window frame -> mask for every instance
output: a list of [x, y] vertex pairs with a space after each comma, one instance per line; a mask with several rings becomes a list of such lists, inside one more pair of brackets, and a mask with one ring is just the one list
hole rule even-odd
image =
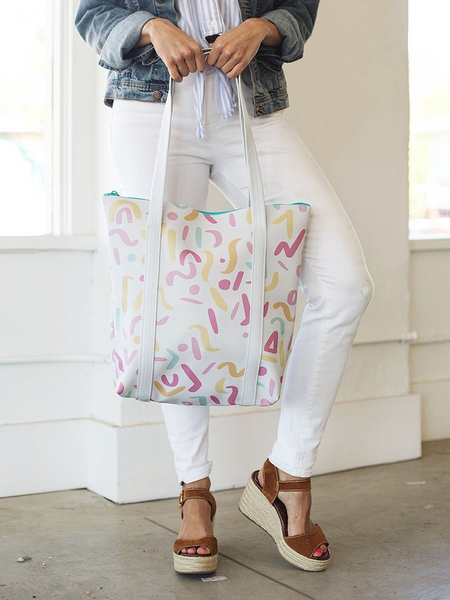
[[49, 124], [45, 134], [51, 142], [47, 145], [47, 168], [45, 176], [50, 189], [49, 217], [52, 233], [21, 236], [0, 236], [0, 252], [56, 250], [88, 250], [93, 251], [97, 249], [96, 220], [96, 191], [97, 187], [95, 155], [96, 146], [93, 109], [97, 100], [96, 85], [96, 64], [82, 40], [77, 38], [74, 23], [78, 3], [74, 0], [47, 0], [50, 22], [49, 29], [51, 33], [47, 42], [50, 46], [49, 61], [51, 92], [47, 110]]

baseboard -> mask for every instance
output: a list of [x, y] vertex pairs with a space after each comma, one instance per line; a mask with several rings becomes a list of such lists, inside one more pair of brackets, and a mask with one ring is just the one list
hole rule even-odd
[[[404, 396], [335, 403], [326, 428], [313, 474], [321, 474], [354, 468], [413, 459], [421, 456], [421, 406], [419, 394]], [[92, 421], [89, 425], [89, 489], [119, 503], [136, 502], [177, 496], [179, 490], [173, 466], [172, 453], [163, 423], [121, 427], [112, 427], [107, 424]], [[278, 412], [261, 410], [254, 413], [210, 418], [210, 459], [213, 463], [212, 490], [227, 489], [244, 486], [251, 471], [259, 467], [270, 452], [277, 430]]]
[[53, 421], [3, 425], [0, 428], [0, 497], [59, 491], [86, 487], [87, 441], [87, 419], [70, 419]]

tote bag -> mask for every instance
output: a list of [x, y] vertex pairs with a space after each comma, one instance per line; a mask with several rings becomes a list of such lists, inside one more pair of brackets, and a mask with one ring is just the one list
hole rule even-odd
[[110, 334], [111, 362], [116, 393], [123, 397], [145, 401], [189, 405], [272, 405], [279, 399], [285, 367], [292, 342], [302, 252], [311, 206], [303, 202], [265, 204], [261, 173], [239, 74], [236, 83], [242, 137], [249, 184], [249, 206], [226, 211], [214, 212], [201, 211], [172, 199], [164, 201], [164, 193], [173, 105], [174, 82], [171, 77], [159, 135], [151, 190], [148, 198], [123, 197], [114, 191], [103, 196], [108, 231], [111, 287]]

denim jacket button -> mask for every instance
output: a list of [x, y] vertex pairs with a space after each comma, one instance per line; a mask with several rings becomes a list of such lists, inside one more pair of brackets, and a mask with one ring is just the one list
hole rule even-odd
[[161, 98], [162, 94], [159, 90], [155, 90], [157, 91], [153, 91], [152, 95], [154, 99], [159, 100]]

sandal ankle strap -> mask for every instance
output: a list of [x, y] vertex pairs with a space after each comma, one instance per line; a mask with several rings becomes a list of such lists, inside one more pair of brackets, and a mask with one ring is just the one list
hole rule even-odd
[[270, 502], [273, 503], [277, 496], [279, 491], [309, 491], [311, 488], [311, 477], [305, 478], [280, 481], [277, 467], [271, 463], [269, 459], [267, 458], [262, 468], [264, 479], [264, 484], [262, 490], [263, 493]]
[[[186, 489], [182, 489], [179, 495], [179, 499], [178, 503], [180, 510], [182, 508], [186, 500], [195, 498], [200, 499], [206, 499], [210, 503], [211, 507], [211, 520], [214, 516], [216, 511], [216, 502], [214, 497], [210, 491], [203, 488], [190, 488]], [[183, 519], [183, 511], [181, 510], [181, 515]]]

